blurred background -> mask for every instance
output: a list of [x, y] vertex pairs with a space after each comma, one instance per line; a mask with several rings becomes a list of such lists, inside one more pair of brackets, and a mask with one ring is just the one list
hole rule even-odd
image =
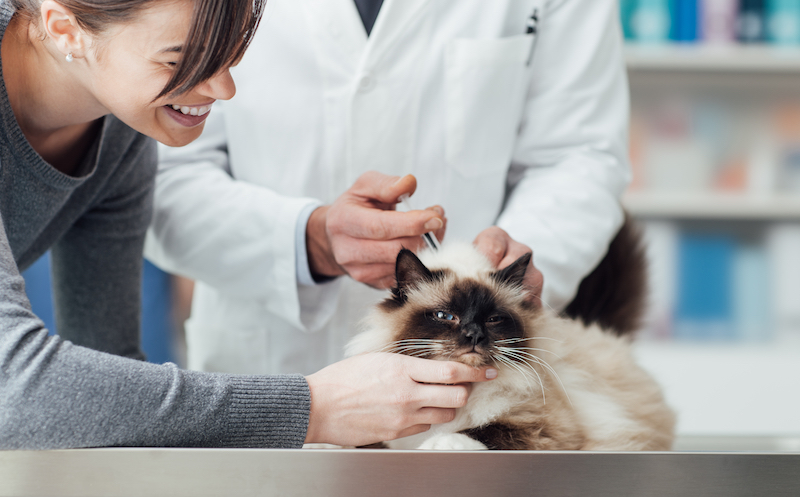
[[[651, 274], [651, 312], [635, 346], [642, 365], [656, 376], [679, 415], [678, 433], [685, 436], [800, 436], [800, 156], [800, 0], [620, 0], [620, 14], [625, 35], [632, 104], [630, 151], [635, 180], [623, 199], [627, 209], [642, 223], [648, 244]], [[174, 362], [184, 367], [185, 347], [181, 325], [188, 315], [193, 282], [168, 275], [146, 262], [143, 287], [143, 346], [150, 362]], [[48, 257], [44, 257], [24, 274], [33, 309], [53, 331]]]
[[624, 200], [628, 209], [643, 223], [649, 246], [651, 270], [651, 314], [636, 347], [643, 364], [657, 376], [679, 415], [679, 433], [689, 435], [797, 436], [800, 432], [800, 181], [800, 0], [621, 0], [620, 11], [625, 34], [632, 103], [630, 150], [635, 179]]

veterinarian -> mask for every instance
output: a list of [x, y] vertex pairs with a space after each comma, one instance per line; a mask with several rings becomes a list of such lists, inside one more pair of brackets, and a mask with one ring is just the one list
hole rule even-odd
[[[475, 241], [501, 268], [532, 248], [536, 268], [529, 283], [534, 290], [544, 275], [543, 304], [559, 309], [570, 301], [580, 281], [597, 264], [624, 218], [619, 199], [631, 176], [627, 156], [628, 94], [616, 0], [463, 0], [451, 2], [424, 0], [269, 0], [263, 26], [242, 62], [233, 70], [239, 84], [237, 98], [216, 107], [201, 138], [186, 149], [161, 149], [154, 218], [145, 254], [164, 269], [196, 280], [192, 314], [186, 325], [189, 367], [202, 370], [253, 373], [311, 372], [338, 359], [361, 318], [393, 282], [394, 260], [401, 246], [422, 247], [419, 235], [433, 229], [441, 236], [446, 221], [447, 237]], [[392, 212], [399, 195], [411, 192], [412, 214]]]
[[[1, 76], [0, 86], [0, 450], [116, 446], [300, 447], [305, 442], [364, 444], [407, 435], [453, 419], [455, 408], [465, 405], [469, 388], [463, 384], [492, 378], [496, 372], [390, 354], [366, 355], [340, 362], [308, 376], [239, 376], [181, 371], [172, 364], [157, 365], [144, 362], [139, 345], [140, 283], [144, 236], [151, 217], [156, 161], [155, 139], [176, 147], [196, 139], [215, 100], [231, 98], [236, 90], [228, 68], [240, 59], [260, 18], [263, 2], [250, 0], [0, 0]], [[52, 251], [57, 326], [61, 336], [51, 336], [31, 310], [20, 273], [50, 247]]]

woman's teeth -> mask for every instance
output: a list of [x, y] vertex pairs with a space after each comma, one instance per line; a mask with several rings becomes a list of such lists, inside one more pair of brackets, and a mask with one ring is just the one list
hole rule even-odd
[[181, 106], [174, 103], [171, 107], [175, 110], [180, 112], [186, 115], [200, 116], [205, 114], [211, 110], [211, 105], [199, 107], [195, 107]]

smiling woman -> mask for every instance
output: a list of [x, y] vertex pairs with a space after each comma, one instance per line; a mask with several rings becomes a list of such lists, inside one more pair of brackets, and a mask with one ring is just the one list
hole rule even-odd
[[[101, 446], [245, 446], [298, 447], [304, 442], [309, 415], [309, 388], [302, 376], [248, 378], [183, 372], [173, 365], [143, 363], [139, 335], [142, 246], [151, 215], [156, 161], [155, 139], [171, 145], [184, 145], [199, 135], [214, 100], [232, 98], [235, 89], [228, 69], [241, 58], [260, 20], [263, 0], [0, 0], [0, 293], [0, 450]], [[58, 336], [50, 336], [42, 323], [31, 311], [20, 273], [50, 248], [51, 252], [55, 317]]]
[[[69, 126], [75, 131], [103, 115], [112, 114], [136, 130], [171, 146], [184, 145], [200, 135], [205, 117], [215, 99], [229, 99], [235, 91], [228, 69], [241, 58], [257, 28], [265, 0], [236, 1], [216, 0], [195, 1], [131, 0], [43, 0], [10, 0], [16, 12], [9, 25], [9, 30], [21, 35], [9, 40], [6, 59], [19, 68], [6, 84], [24, 87], [33, 79], [52, 82], [38, 93], [43, 97], [26, 102], [32, 95], [17, 94], [10, 88], [11, 102], [26, 134], [35, 140], [39, 133]], [[61, 109], [58, 117], [40, 107], [53, 108], [56, 101]], [[15, 96], [23, 99], [15, 103]]]
[[[170, 25], [170, 33], [184, 20], [189, 28], [187, 35], [179, 44], [161, 51], [182, 54], [178, 63], [168, 62], [176, 67], [171, 78], [158, 97], [171, 93], [182, 93], [206, 80], [243, 55], [258, 25], [266, 0], [255, 0], [251, 2], [220, 0], [183, 2], [183, 7], [191, 7], [189, 17], [166, 18]], [[121, 26], [136, 20], [145, 9], [182, 2], [165, 2], [161, 0], [97, 0], [93, 1], [64, 0], [57, 2], [72, 13], [77, 24], [88, 33], [100, 35], [112, 26]], [[12, 5], [20, 16], [26, 17], [29, 22], [37, 23], [43, 4], [42, 0], [11, 0]]]

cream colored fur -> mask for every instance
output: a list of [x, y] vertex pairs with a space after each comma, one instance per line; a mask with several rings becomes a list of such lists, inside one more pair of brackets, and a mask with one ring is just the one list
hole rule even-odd
[[[581, 323], [556, 316], [551, 311], [542, 309], [531, 314], [528, 329], [536, 338], [527, 343], [536, 348], [535, 355], [550, 367], [533, 364], [534, 373], [529, 370], [525, 373], [502, 363], [498, 365], [499, 377], [489, 382], [475, 384], [466, 407], [458, 410], [454, 421], [433, 427], [429, 432], [388, 443], [391, 448], [416, 448], [466, 450], [485, 448], [482, 444], [458, 432], [500, 421], [511, 425], [544, 424], [554, 440], [542, 448], [596, 450], [668, 450], [672, 446], [675, 416], [664, 400], [660, 387], [633, 359], [629, 341], [595, 327], [584, 327]], [[419, 257], [429, 269], [449, 268], [457, 278], [468, 277], [492, 284], [490, 263], [469, 245], [447, 245], [438, 253], [425, 252]], [[396, 319], [377, 308], [365, 321], [364, 330], [348, 344], [348, 355], [382, 350], [395, 339]], [[409, 294], [409, 305], [438, 300], [453, 279], [449, 279], [426, 295]], [[520, 295], [506, 295], [510, 300], [519, 299]]]

